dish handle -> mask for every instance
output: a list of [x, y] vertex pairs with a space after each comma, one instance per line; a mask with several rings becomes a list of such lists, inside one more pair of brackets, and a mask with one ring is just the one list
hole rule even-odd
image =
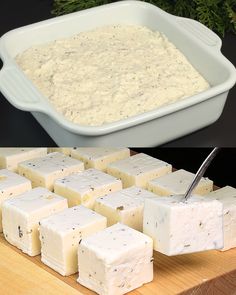
[[11, 104], [17, 108], [26, 111], [30, 111], [45, 112], [46, 108], [44, 104], [41, 96], [37, 89], [33, 85], [16, 67], [4, 66], [3, 67], [0, 72], [0, 90], [2, 93]]
[[222, 46], [222, 41], [219, 36], [207, 27], [201, 23], [195, 20], [187, 18], [181, 17], [175, 17], [178, 24], [180, 25], [193, 36], [197, 39], [202, 42], [209, 47], [211, 47], [213, 50], [220, 51], [220, 50]]

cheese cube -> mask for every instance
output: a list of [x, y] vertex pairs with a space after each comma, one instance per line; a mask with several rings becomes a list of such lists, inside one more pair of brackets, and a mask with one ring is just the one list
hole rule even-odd
[[181, 201], [183, 196], [173, 196], [172, 198], [168, 197], [145, 199], [144, 215], [143, 232], [153, 238], [155, 250], [160, 252], [169, 256], [215, 249], [219, 249], [223, 247], [223, 206], [219, 201], [213, 200], [208, 200], [200, 196], [193, 196], [185, 202]]
[[0, 232], [2, 232], [2, 215], [1, 206], [3, 201], [12, 197], [14, 197], [25, 192], [30, 190], [31, 188], [31, 182], [27, 179], [17, 174], [6, 169], [2, 169], [1, 171], [0, 169]]
[[144, 200], [147, 198], [156, 198], [156, 195], [141, 188], [139, 188], [134, 186], [129, 188], [118, 191], [96, 199], [95, 204], [95, 211], [107, 217], [108, 227], [118, 222], [128, 225], [128, 226], [137, 230], [142, 231], [143, 227], [143, 216]]
[[64, 147], [65, 148], [60, 148], [56, 147], [58, 148], [48, 148], [48, 153], [59, 152], [64, 154], [68, 156], [72, 155], [71, 154], [72, 149], [73, 150], [72, 148], [68, 148]]
[[84, 286], [102, 295], [117, 295], [124, 294], [153, 280], [153, 244], [152, 239], [139, 232], [124, 225], [118, 223], [86, 238], [82, 240], [79, 246], [78, 258], [79, 262], [79, 275], [78, 282]]
[[230, 249], [236, 247], [236, 189], [232, 187], [228, 186], [227, 186], [223, 188], [222, 188], [210, 193], [210, 194], [206, 196], [210, 199], [215, 199], [219, 201], [223, 204], [223, 214], [224, 234], [224, 248], [220, 251], [225, 251]]
[[26, 177], [32, 181], [32, 186], [35, 187], [39, 186], [44, 187], [50, 190], [53, 190], [55, 180], [61, 177], [68, 176], [66, 175], [84, 170], [84, 164], [80, 161], [69, 157], [63, 154], [55, 152], [49, 154], [44, 157], [31, 160], [23, 162], [19, 164], [19, 174]]
[[46, 148], [0, 148], [0, 168], [5, 168], [14, 172], [18, 172], [18, 163], [35, 158], [39, 157], [44, 156], [48, 153]]
[[71, 155], [71, 156], [80, 160], [84, 162], [85, 163], [85, 167], [86, 169], [91, 168], [93, 168], [106, 172], [108, 164], [122, 159], [128, 158], [130, 155], [130, 150], [127, 148], [101, 148], [97, 147], [99, 148], [76, 148], [72, 150]]
[[169, 164], [160, 160], [154, 158], [146, 154], [140, 153], [129, 158], [125, 159], [109, 164], [107, 168], [107, 173], [108, 173], [122, 180], [123, 186], [125, 188], [129, 187], [134, 185], [139, 187], [146, 188], [148, 181], [166, 174], [172, 172], [172, 166]]
[[55, 213], [67, 208], [67, 201], [66, 199], [55, 194], [44, 188], [36, 188], [32, 190], [14, 198], [9, 199], [3, 202], [2, 207], [2, 220], [4, 237], [9, 243], [17, 247], [30, 256], [34, 256], [40, 254], [41, 248], [38, 229], [40, 220]]
[[67, 276], [78, 272], [78, 247], [80, 240], [102, 229], [106, 228], [106, 218], [83, 206], [77, 206], [62, 211], [40, 221], [40, 238], [42, 247], [41, 252], [42, 253], [41, 257], [41, 261], [64, 276]]
[[[164, 196], [177, 195], [186, 193], [187, 190], [193, 179], [195, 175], [189, 172], [182, 169], [169, 174], [152, 180], [148, 182], [147, 187], [147, 189], [154, 193], [155, 193], [160, 196]], [[198, 185], [197, 186], [194, 191], [194, 194], [203, 195], [205, 195], [209, 193], [213, 190], [213, 181], [212, 181], [207, 178], [202, 178]]]
[[122, 189], [122, 184], [120, 180], [113, 177], [101, 171], [92, 168], [82, 172], [70, 175], [61, 179], [56, 179], [54, 187], [55, 192], [64, 197], [68, 199], [69, 208], [70, 207], [82, 204], [86, 207], [90, 208], [94, 208], [95, 199], [108, 193], [117, 191]]

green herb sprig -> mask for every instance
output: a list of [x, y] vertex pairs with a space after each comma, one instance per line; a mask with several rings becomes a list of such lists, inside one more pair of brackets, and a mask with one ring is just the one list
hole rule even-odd
[[[232, 32], [236, 35], [236, 0], [191, 0], [193, 1], [185, 0], [143, 0], [146, 2], [151, 3], [170, 13], [180, 16], [191, 18], [199, 21], [220, 35], [224, 36], [226, 32]], [[110, 3], [116, 2], [118, 1], [100, 0], [54, 0], [52, 13], [55, 15], [61, 15], [97, 6]]]

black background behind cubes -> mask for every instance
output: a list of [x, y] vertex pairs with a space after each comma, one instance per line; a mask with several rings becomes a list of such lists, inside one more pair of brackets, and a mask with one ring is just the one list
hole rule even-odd
[[[184, 169], [194, 173], [196, 173], [201, 164], [207, 156], [212, 150], [212, 148], [153, 148], [149, 149], [133, 149], [138, 152], [143, 152], [148, 154], [154, 157], [170, 163], [174, 168], [179, 169]], [[230, 185], [236, 188], [236, 148], [222, 148], [207, 170], [206, 175], [209, 178], [214, 181], [215, 184], [221, 187], [228, 185]]]

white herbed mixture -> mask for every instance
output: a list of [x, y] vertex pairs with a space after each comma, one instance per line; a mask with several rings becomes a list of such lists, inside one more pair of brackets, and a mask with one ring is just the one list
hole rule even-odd
[[193, 67], [179, 50], [161, 33], [152, 31], [146, 27], [129, 25], [117, 25], [98, 28], [66, 39], [55, 41], [47, 44], [32, 47], [17, 57], [17, 63], [43, 94], [47, 97], [59, 112], [72, 122], [84, 125], [97, 126], [116, 121], [149, 111], [159, 107], [193, 95], [209, 88], [209, 84]]

